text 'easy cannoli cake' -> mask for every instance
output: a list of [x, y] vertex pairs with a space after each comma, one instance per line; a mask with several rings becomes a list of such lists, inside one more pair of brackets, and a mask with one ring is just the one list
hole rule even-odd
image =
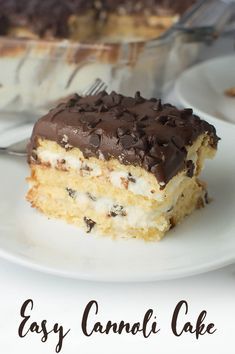
[[214, 127], [193, 114], [191, 109], [180, 110], [169, 104], [163, 104], [157, 99], [144, 99], [138, 91], [134, 98], [112, 93], [101, 92], [97, 95], [82, 97], [75, 94], [72, 98], [53, 109], [35, 124], [28, 150], [28, 159], [31, 170], [30, 185], [27, 198], [33, 206], [48, 216], [62, 219], [83, 228], [89, 233], [100, 233], [104, 235], [142, 238], [146, 240], [161, 239], [166, 232], [194, 210], [204, 205], [207, 201], [206, 185], [198, 179], [206, 158], [212, 158], [216, 151], [218, 138]]

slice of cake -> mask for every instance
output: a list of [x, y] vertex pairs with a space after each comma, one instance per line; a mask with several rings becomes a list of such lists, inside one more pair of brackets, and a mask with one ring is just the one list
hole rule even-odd
[[39, 120], [34, 127], [28, 151], [28, 159], [31, 170], [30, 187], [27, 198], [33, 206], [48, 216], [61, 219], [84, 228], [89, 233], [98, 232], [105, 235], [142, 238], [147, 240], [161, 239], [166, 232], [194, 210], [204, 205], [208, 200], [205, 184], [198, 180], [205, 159], [213, 157], [216, 151], [218, 138], [214, 127], [193, 114], [191, 109], [180, 110], [169, 104], [163, 104], [157, 99], [144, 99], [138, 91], [134, 98], [112, 93], [102, 92], [95, 96], [81, 97], [75, 94], [67, 103], [62, 103]]

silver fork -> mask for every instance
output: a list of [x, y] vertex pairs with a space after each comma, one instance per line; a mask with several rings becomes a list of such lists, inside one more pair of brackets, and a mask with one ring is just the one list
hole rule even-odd
[[97, 78], [91, 86], [86, 90], [84, 94], [81, 94], [85, 96], [90, 95], [95, 95], [102, 91], [107, 89], [107, 87], [108, 87], [106, 83], [99, 78]]
[[[0, 147], [0, 153], [3, 153], [11, 155], [20, 156], [26, 156], [27, 152], [26, 153], [26, 148], [29, 141], [29, 139], [25, 139], [15, 143], [8, 145], [10, 146], [4, 147]], [[91, 86], [83, 93], [80, 94], [84, 96], [91, 95], [95, 95], [102, 91], [107, 89], [108, 86], [101, 79], [97, 78]]]

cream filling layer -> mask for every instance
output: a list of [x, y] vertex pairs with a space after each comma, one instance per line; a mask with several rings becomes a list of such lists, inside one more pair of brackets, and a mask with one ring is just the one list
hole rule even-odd
[[[166, 188], [162, 191], [155, 191], [153, 195], [152, 190], [152, 185], [145, 178], [132, 175], [134, 182], [130, 179], [128, 172], [124, 171], [113, 171], [107, 172], [107, 177], [112, 185], [117, 188], [126, 189], [136, 195], [141, 195], [155, 200], [159, 202], [164, 202], [165, 198], [176, 190], [179, 185], [187, 178], [184, 174], [179, 174], [172, 179], [168, 184]], [[37, 150], [38, 157], [41, 162], [46, 164], [49, 163], [52, 168], [61, 167], [61, 160], [63, 163], [63, 167], [66, 169], [73, 169], [81, 172], [83, 176], [98, 177], [102, 175], [102, 171], [100, 167], [96, 164], [88, 161], [90, 160], [83, 161], [70, 155], [71, 156], [61, 153], [54, 152], [47, 150]], [[124, 184], [123, 181], [127, 181], [129, 183]]]
[[167, 228], [168, 224], [166, 217], [166, 213], [171, 210], [171, 205], [166, 206], [151, 211], [147, 211], [138, 206], [128, 206], [118, 205], [116, 201], [111, 198], [105, 197], [101, 197], [97, 198], [87, 193], [76, 191], [74, 191], [73, 199], [80, 205], [85, 209], [89, 210], [89, 208], [93, 209], [97, 214], [101, 214], [112, 218], [113, 221], [119, 229], [132, 228], [148, 228], [152, 227], [156, 228], [161, 231], [163, 231]]

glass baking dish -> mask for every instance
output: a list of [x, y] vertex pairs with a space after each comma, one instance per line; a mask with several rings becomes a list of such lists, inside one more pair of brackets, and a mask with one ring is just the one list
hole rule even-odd
[[75, 92], [83, 92], [99, 77], [108, 84], [108, 92], [113, 90], [132, 96], [137, 89], [146, 97], [161, 96], [164, 89], [179, 73], [196, 60], [200, 52], [201, 44], [214, 39], [233, 12], [234, 3], [229, 1], [213, 0], [199, 1], [183, 16], [181, 20], [160, 37], [155, 39], [140, 42], [83, 44], [71, 42], [67, 40], [52, 41], [15, 39], [0, 37], [0, 111], [36, 111], [42, 113], [59, 100]]

